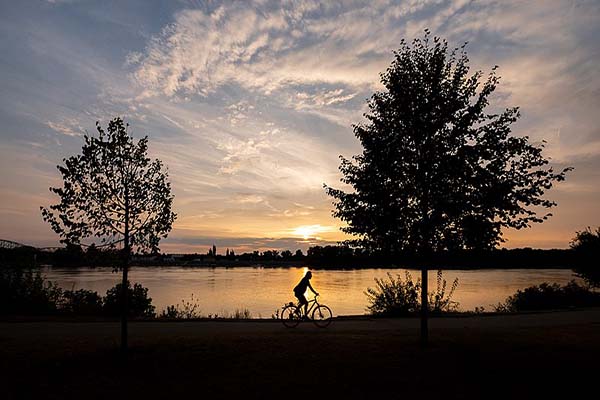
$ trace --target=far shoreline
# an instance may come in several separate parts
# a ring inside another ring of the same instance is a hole
[[[575,266],[549,264],[531,265],[514,264],[510,265],[457,265],[453,264],[443,265],[434,265],[422,266],[411,264],[371,264],[349,265],[334,265],[312,264],[307,262],[295,261],[284,261],[262,262],[258,263],[239,261],[225,261],[206,263],[202,262],[194,263],[168,263],[146,264],[132,264],[129,268],[206,268],[211,269],[222,268],[226,269],[233,268],[272,268],[276,269],[297,268],[308,268],[312,270],[341,270],[387,269],[410,270],[420,270],[424,268],[428,270],[435,271],[439,270],[450,271],[497,270],[573,270]],[[33,268],[60,269],[80,269],[113,268],[109,265],[78,265],[74,266],[68,265],[39,264]]]

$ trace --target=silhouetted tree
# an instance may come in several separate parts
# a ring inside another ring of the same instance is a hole
[[[167,236],[177,215],[171,211],[173,198],[167,174],[160,160],[147,158],[148,142],[147,136],[137,141],[127,133],[127,126],[120,117],[110,121],[106,131],[96,122],[98,137],[85,134],[81,154],[64,159],[64,165],[57,166],[63,177],[63,188],[49,188],[60,197],[60,202],[47,208],[41,207],[43,217],[66,245],[79,245],[84,238],[95,238],[105,246],[122,245],[123,251],[122,273],[122,288],[128,288],[128,264],[132,250],[140,252],[151,251],[157,253],[159,241]],[[127,347],[127,300],[126,291],[122,289],[121,332],[121,344],[124,351]]]
[[[348,192],[325,185],[327,193],[334,198],[334,215],[347,223],[343,231],[357,237],[349,244],[362,246],[369,250],[392,254],[408,250],[425,256],[437,250],[491,248],[502,241],[502,226],[520,229],[545,220],[551,214],[537,215],[536,209],[553,207],[555,203],[542,197],[555,181],[562,181],[568,168],[556,174],[542,155],[543,144],[537,147],[528,142],[528,137],[511,137],[511,126],[519,117],[518,107],[510,108],[497,113],[486,109],[499,80],[495,66],[483,83],[481,70],[469,75],[469,60],[463,47],[449,52],[446,41],[435,37],[432,42],[427,30],[423,39],[415,39],[411,46],[402,41],[390,67],[380,75],[384,90],[375,93],[368,102],[367,123],[354,125],[354,133],[363,146],[363,152],[351,160],[341,157],[342,182],[351,186],[353,190]],[[427,266],[422,267],[422,340],[427,341]]]
[[[279,251],[275,250],[267,250],[263,252],[262,253],[261,257],[266,260],[275,260],[281,257]]]
[[[289,259],[292,258],[293,255],[291,251],[289,250],[283,250],[281,253],[281,257],[285,259]]]
[[[575,252],[576,266],[575,271],[577,275],[585,280],[587,284],[593,287],[600,287],[600,269],[598,266],[598,261],[600,258],[600,226],[594,231],[589,227],[584,230],[576,232],[576,236],[571,242],[571,249]]]
[[[301,249],[297,249],[294,255],[295,258],[302,258],[304,256],[302,251]]]

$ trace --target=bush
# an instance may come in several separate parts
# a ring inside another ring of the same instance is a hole
[[[130,281],[128,284],[127,294],[129,317],[155,317],[155,308],[152,304],[152,299],[148,297],[148,289],[137,283],[135,283],[132,289]],[[108,290],[104,299],[104,313],[111,316],[119,316],[121,313],[121,290],[122,284],[120,283]]]
[[[193,293],[190,300],[182,300],[180,304],[167,306],[166,310],[163,310],[159,318],[176,319],[194,319],[202,317],[199,306],[198,302],[194,298]]]
[[[64,312],[80,315],[101,315],[103,311],[103,299],[97,292],[83,289],[64,291],[61,308]]]
[[[3,267],[0,271],[0,315],[47,315],[63,313],[78,315],[102,315],[119,316],[121,311],[120,293],[121,283],[110,289],[104,299],[96,292],[84,289],[63,291],[56,283],[47,280],[37,271]],[[155,317],[155,308],[152,304],[152,299],[147,296],[148,289],[137,283],[131,288],[130,283],[128,288],[129,315],[133,317]],[[185,311],[189,315],[193,311],[188,307]]]
[[[40,271],[25,270],[5,267],[0,269],[0,314],[7,315],[25,314],[46,315],[56,313],[62,296],[62,291],[55,283],[45,280],[41,275]]]
[[[437,284],[436,291],[432,293],[428,293],[428,304],[430,311],[434,313],[450,312],[457,311],[459,303],[452,300],[452,297],[458,285],[458,278],[455,278],[449,292],[446,295],[447,283],[443,278],[441,269],[437,271]]]
[[[495,312],[514,312],[536,310],[561,309],[576,307],[585,307],[600,306],[600,293],[592,291],[589,287],[579,285],[575,281],[571,281],[567,285],[563,286],[556,284],[543,283],[538,286],[532,286],[523,290],[519,290],[513,295],[509,297],[502,303],[498,304],[495,308]]]
[[[370,304],[367,308],[373,315],[398,316],[405,316],[418,313],[421,309],[420,300],[422,286],[419,278],[415,283],[411,274],[406,270],[404,282],[399,274],[395,279],[389,272],[387,280],[375,278],[376,288],[367,288],[365,293]],[[458,307],[458,303],[451,300],[453,294],[458,284],[458,279],[455,279],[451,287],[450,291],[446,294],[447,283],[443,278],[441,269],[437,274],[437,286],[436,291],[428,294],[428,305],[430,313],[439,313],[456,311]]]
[[[367,288],[365,293],[370,304],[367,308],[371,313],[376,315],[399,316],[403,316],[411,314],[415,312],[419,309],[419,298],[421,290],[421,286],[420,281],[413,282],[411,274],[407,270],[404,282],[399,274],[396,279],[388,272],[388,280],[375,278],[376,288]]]
[[[250,310],[246,308],[241,308],[243,309],[236,309],[233,314],[230,315],[229,318],[234,319],[253,319],[252,314]]]

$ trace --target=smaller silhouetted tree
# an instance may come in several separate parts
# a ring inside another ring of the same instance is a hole
[[[153,160],[147,156],[148,138],[144,137],[136,141],[127,131],[128,127],[120,117],[110,121],[106,131],[96,122],[98,136],[85,135],[81,154],[64,159],[64,165],[57,166],[63,178],[63,187],[49,189],[60,197],[60,202],[47,208],[41,206],[42,216],[68,247],[79,246],[84,239],[98,240],[104,246],[122,246],[122,288],[129,288],[128,265],[132,251],[143,252],[158,252],[160,240],[166,237],[177,215],[171,211],[173,199],[167,173],[159,159]],[[128,307],[126,290],[121,290],[121,343],[123,351],[127,349],[127,323]]]

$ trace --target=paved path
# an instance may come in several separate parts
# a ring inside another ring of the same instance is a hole
[[[134,322],[130,324],[131,353],[124,365],[117,352],[119,325],[113,322],[0,322],[0,381],[7,398],[99,398],[197,398],[291,398],[322,397],[371,398],[375,397],[418,398],[532,398],[563,393],[565,398],[572,398],[589,387],[596,392],[597,365],[600,355],[600,308],[582,311],[559,312],[515,315],[434,318],[430,320],[431,343],[425,350],[418,345],[419,319],[365,319],[335,320],[328,329],[320,329],[307,322],[294,329],[286,329],[278,321]]]

